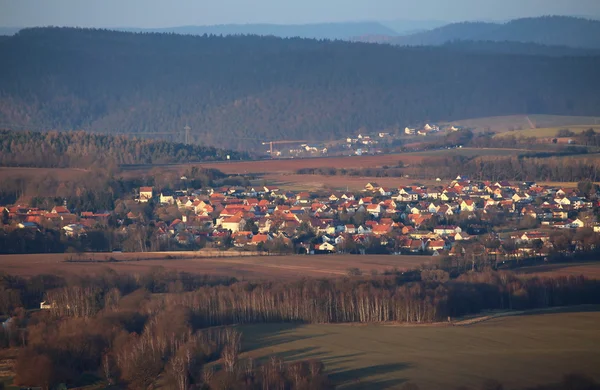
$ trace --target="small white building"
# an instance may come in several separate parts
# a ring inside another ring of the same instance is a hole
[[[139,201],[142,202],[147,202],[152,199],[153,195],[153,188],[151,187],[141,187],[139,193]]]

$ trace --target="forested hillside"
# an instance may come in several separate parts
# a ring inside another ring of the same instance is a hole
[[[61,28],[26,29],[0,43],[0,124],[10,128],[108,131],[117,133],[168,132],[191,125],[193,142],[230,148],[250,148],[265,140],[278,139],[328,140],[366,130],[394,130],[417,122],[529,113],[575,115],[600,115],[600,78],[594,77],[600,68],[600,57],[551,58],[539,56],[510,56],[449,50],[445,48],[400,48],[384,45],[249,36],[203,37],[168,34],[138,34],[97,30]]]
[[[600,49],[592,49],[578,48],[566,46],[549,45],[545,45],[533,43],[506,41],[477,41],[455,40],[456,41],[447,42],[441,46],[449,50],[466,52],[496,54],[525,55],[557,57],[570,56],[600,56]]]
[[[545,17],[516,19],[503,24],[496,23],[470,22],[454,23],[424,32],[388,39],[390,43],[401,45],[438,45],[455,40],[486,41],[504,41],[534,43],[546,45],[557,45],[584,48],[600,49],[600,21],[564,16],[547,16]]]
[[[193,162],[225,160],[228,153],[232,159],[248,158],[248,154],[195,145],[188,145],[152,140],[132,139],[122,136],[111,136],[78,132],[49,132],[45,133],[31,132],[0,131],[0,166],[43,167],[78,167],[105,166],[109,164],[137,164]]]

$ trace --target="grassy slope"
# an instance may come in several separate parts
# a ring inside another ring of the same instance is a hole
[[[506,116],[466,119],[445,123],[444,124],[463,126],[482,131],[488,128],[494,132],[503,132],[508,131],[511,127],[515,129],[530,129],[530,125],[525,115],[515,115],[511,116]],[[600,117],[570,116],[546,115],[528,115],[529,119],[539,128],[559,127],[584,125],[593,124],[600,125]]]
[[[545,314],[498,318],[470,326],[438,327],[406,327],[402,326],[316,325],[301,326],[285,325],[252,325],[243,327],[245,348],[252,357],[259,358],[277,354],[288,360],[316,358],[322,360],[335,381],[342,384],[341,389],[396,389],[407,381],[418,384],[423,389],[454,388],[462,384],[476,389],[488,378],[502,381],[509,389],[557,381],[566,373],[575,371],[587,373],[600,380],[600,334],[598,327],[600,312],[577,313]]]
[[[600,262],[582,262],[580,263],[566,263],[546,264],[538,266],[526,267],[516,270],[518,273],[541,276],[576,276],[583,275],[588,278],[600,280]]]
[[[600,126],[596,125],[571,125],[567,126],[563,126],[531,129],[499,133],[494,136],[496,137],[500,137],[513,135],[519,137],[528,137],[545,138],[556,137],[559,130],[563,129],[567,129],[571,130],[575,134],[581,133],[591,128],[592,128],[596,131],[600,131]]]

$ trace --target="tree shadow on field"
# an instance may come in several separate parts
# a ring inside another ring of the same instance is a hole
[[[261,324],[244,326],[239,329],[242,333],[243,347],[243,351],[247,352],[259,349],[273,347],[277,345],[290,343],[298,341],[317,337],[321,337],[325,335],[320,333],[304,334],[298,334],[295,330],[305,324],[300,323],[277,323],[273,324]]]
[[[390,363],[345,370],[344,369],[336,370],[328,376],[340,389],[349,389],[353,390],[366,389],[386,389],[398,387],[408,380],[401,378],[396,378],[388,379],[384,378],[378,379],[368,379],[374,376],[387,376],[410,367],[410,365],[405,363]]]
[[[354,361],[354,359],[358,358],[363,356],[363,353],[354,353],[350,354],[330,356],[326,356],[318,360],[323,362],[326,366],[336,365],[340,365],[346,363],[350,363]]]
[[[383,379],[384,380],[360,380],[355,383],[344,385],[338,386],[339,389],[344,390],[369,390],[371,389],[376,390],[383,389],[381,390],[390,389],[395,389],[400,388],[401,385],[408,381],[405,379],[391,379],[387,380]]]
[[[306,348],[301,348],[289,350],[282,352],[278,352],[264,356],[266,357],[263,358],[268,359],[272,357],[278,357],[282,359],[286,362],[299,361],[314,359],[318,359],[324,355],[323,351],[318,353],[319,347],[304,347]]]

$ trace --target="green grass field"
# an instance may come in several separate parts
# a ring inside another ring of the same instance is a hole
[[[324,362],[332,380],[339,384],[341,389],[397,389],[407,382],[416,383],[422,390],[465,387],[479,388],[486,379],[500,380],[508,390],[559,381],[565,373],[582,372],[600,380],[600,311],[582,312],[526,315],[498,318],[468,326],[411,326],[359,325],[242,325],[245,352],[243,357],[251,356],[262,360],[277,354],[288,361],[316,358]]]
[[[530,129],[521,130],[504,132],[496,134],[494,137],[503,137],[512,135],[516,137],[528,137],[545,138],[556,137],[559,130],[564,129],[568,129],[574,133],[577,134],[592,128],[596,131],[600,131],[600,126],[596,125],[580,125],[574,126],[565,126],[553,127]]]
[[[451,125],[462,126],[474,129],[476,131],[484,131],[488,129],[494,132],[504,132],[513,129],[520,131],[517,129],[530,129],[531,125],[528,119],[538,128],[551,128],[556,127],[565,128],[565,126],[591,125],[600,125],[600,117],[574,116],[542,115],[513,115],[511,116],[506,116],[466,119],[441,124],[443,125]]]

